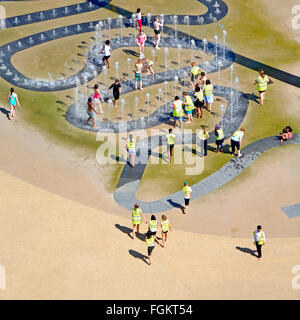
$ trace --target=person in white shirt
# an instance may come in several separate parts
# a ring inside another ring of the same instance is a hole
[[[108,69],[110,66],[109,62],[110,54],[110,50],[111,50],[110,46],[110,42],[111,41],[107,40],[106,39],[105,44],[102,49],[100,53],[103,54],[104,52],[104,55],[102,59],[103,62],[106,66]]]
[[[243,155],[240,152],[241,145],[243,136],[245,132],[245,130],[246,129],[242,128],[239,130],[235,131],[231,138],[231,146],[232,150],[231,154],[234,155],[235,155],[235,148],[237,148],[238,152],[238,157],[240,157]]]
[[[266,239],[264,231],[262,231],[262,229],[261,225],[258,225],[257,228],[257,230],[253,232],[253,240],[254,246],[255,244],[257,249],[258,255],[258,260],[260,260],[262,256],[262,246],[265,245]]]

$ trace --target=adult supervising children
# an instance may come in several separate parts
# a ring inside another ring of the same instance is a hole
[[[135,232],[139,233],[140,226],[142,222],[142,218],[145,224],[147,224],[147,222],[143,213],[142,212],[141,208],[140,208],[138,203],[137,203],[133,206],[135,207],[131,210],[132,222],[133,227],[132,236],[133,240],[135,237]]]
[[[219,124],[218,123],[215,127],[214,133],[216,138],[217,152],[217,153],[222,152],[223,152],[224,135],[224,134],[223,130]]]
[[[17,94],[15,93],[14,88],[11,88],[8,97],[9,102],[11,110],[10,109],[9,120],[12,120],[13,117],[15,117],[17,104],[20,109],[20,105]]]
[[[235,131],[231,138],[231,147],[232,151],[231,154],[234,155],[235,155],[235,148],[237,148],[238,152],[238,157],[240,157],[243,155],[240,152],[241,145],[243,136],[244,136],[245,130],[246,129],[242,128],[239,130]]]
[[[181,100],[180,100],[178,96],[175,96],[175,100],[172,106],[173,110],[173,114],[174,126],[175,129],[177,121],[179,122],[179,126],[181,129],[182,125],[183,115],[184,111],[183,108],[184,102]]]
[[[183,211],[184,214],[188,213],[187,212],[187,210],[189,206],[191,197],[192,189],[188,184],[188,182],[184,182],[183,193],[185,203]]]
[[[110,90],[112,89],[113,91],[114,103],[114,107],[117,107],[117,100],[119,100],[121,91],[121,85],[119,80],[117,78],[114,83],[110,86],[108,90],[108,94],[110,94]]]
[[[103,54],[104,52],[104,55],[102,59],[103,62],[106,66],[108,68],[110,67],[109,60],[109,59],[111,55],[110,51],[111,51],[110,45],[110,41],[106,39],[105,44],[102,49],[100,53]]]
[[[187,115],[188,119],[187,123],[191,123],[193,121],[193,117],[192,114],[194,107],[195,109],[194,104],[191,98],[188,94],[187,92],[183,92],[184,104],[185,111]]]
[[[201,152],[203,155],[203,148],[204,150],[204,156],[207,156],[207,141],[209,137],[209,133],[207,131],[205,126],[202,126],[202,129],[199,130],[198,136],[200,140],[201,144]]]
[[[173,154],[175,143],[176,135],[174,134],[172,129],[170,127],[169,132],[169,133],[170,134],[166,135],[167,140],[168,156],[169,154],[170,163],[172,162]]]
[[[262,231],[262,229],[261,225],[258,225],[257,228],[257,230],[253,232],[253,241],[254,245],[256,245],[258,256],[258,260],[261,260],[262,254],[262,246],[265,245],[266,239],[264,231]]]
[[[142,75],[143,63],[141,59],[138,59],[136,64],[135,65],[135,90],[137,90],[138,82],[139,84],[139,89],[142,90],[143,90]]]
[[[264,101],[265,97],[265,93],[267,89],[268,85],[268,84],[270,81],[268,77],[264,72],[265,71],[261,70],[260,69],[258,78],[255,80],[254,85],[257,85],[257,87],[260,97],[260,105],[263,106]]]
[[[135,166],[134,162],[135,154],[136,153],[135,150],[136,142],[133,138],[133,136],[134,135],[130,134],[128,140],[127,139],[126,149],[128,153],[129,157],[129,166],[130,164],[133,168]]]

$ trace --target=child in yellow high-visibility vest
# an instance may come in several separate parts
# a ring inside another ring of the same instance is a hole
[[[148,257],[149,263],[147,264],[151,265],[152,261],[151,262],[151,257],[153,250],[155,247],[155,236],[149,231],[148,231],[145,238],[145,241],[147,245],[148,249]]]
[[[169,221],[165,215],[162,215],[162,220],[161,224],[162,230],[162,244],[163,242],[162,247],[166,246],[165,245],[166,240],[167,242],[167,235],[169,230],[172,231],[173,231],[173,230],[169,222]]]

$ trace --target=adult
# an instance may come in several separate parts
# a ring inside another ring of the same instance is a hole
[[[184,182],[184,186],[182,191],[183,191],[184,200],[185,202],[183,212],[185,215],[187,212],[187,210],[189,206],[191,197],[192,189],[188,184],[188,182]]]
[[[258,225],[257,228],[257,230],[253,232],[253,241],[254,245],[256,245],[258,256],[258,260],[261,260],[262,256],[262,246],[265,245],[266,239],[264,231],[262,231],[262,229],[261,225]]]
[[[209,133],[207,131],[205,126],[202,126],[202,129],[199,130],[198,136],[201,142],[201,154],[202,152],[201,157],[203,153],[203,148],[204,150],[204,156],[207,156],[207,141],[209,137]]]
[[[241,145],[243,136],[244,136],[245,130],[246,129],[242,128],[239,130],[235,131],[231,138],[231,150],[232,148],[231,154],[234,155],[235,155],[235,148],[237,148],[238,152],[238,157],[240,157],[243,155],[240,152]]]
[[[99,89],[99,85],[97,84],[95,84],[93,90],[94,88],[94,93],[93,97],[95,105],[97,103],[99,107],[100,113],[102,114],[104,113],[102,109],[102,105],[100,101],[100,98],[104,103],[104,99]]]
[[[136,65],[135,63],[135,90],[137,90],[138,82],[139,84],[139,89],[142,90],[143,90],[142,75],[143,63],[141,59],[140,58],[137,61]]]
[[[207,78],[206,83],[204,86],[204,98],[206,105],[207,110],[210,112],[211,112],[212,104],[213,103],[215,99],[214,100],[213,89],[213,85],[212,85],[210,80],[208,79]]]
[[[10,111],[9,118],[11,121],[14,116],[15,118],[16,112],[16,105],[17,107],[17,104],[20,109],[20,105],[17,94],[15,93],[14,88],[11,88],[8,97],[9,102],[11,110]]]
[[[138,46],[139,50],[140,58],[144,52],[144,45],[147,39],[147,37],[145,33],[141,30],[139,34],[137,35],[136,42]]]
[[[224,135],[224,134],[223,130],[219,124],[218,123],[215,127],[214,133],[216,138],[217,152],[217,153],[222,152],[223,152]]]
[[[259,91],[260,101],[260,105],[263,106],[264,101],[265,97],[265,93],[267,89],[268,85],[268,84],[270,81],[268,77],[264,72],[265,71],[261,70],[260,69],[258,78],[255,80],[254,85],[257,85],[258,93]]]
[[[183,110],[184,112],[182,105],[183,107],[184,102],[181,100],[180,100],[178,96],[175,96],[175,100],[172,106],[173,110],[173,114],[174,126],[175,129],[177,121],[179,122],[179,126],[181,129],[182,125],[183,115]]]
[[[133,138],[133,136],[134,135],[130,134],[128,140],[127,139],[126,149],[128,153],[129,157],[129,164],[133,167],[135,166],[134,162],[135,156],[135,150],[136,142]]]
[[[153,44],[155,45],[155,49],[160,50],[159,45],[161,37],[160,32],[161,34],[160,27],[163,27],[163,19],[160,23],[158,17],[155,17],[153,22],[154,30],[154,37]]]
[[[147,224],[147,222],[138,203],[137,203],[133,206],[135,207],[131,210],[132,222],[133,227],[132,236],[133,240],[135,237],[135,232],[139,233],[139,229],[143,219],[145,224]]]
[[[112,83],[108,90],[108,94],[110,94],[110,90],[113,89],[113,93],[114,101],[113,99],[114,105],[114,107],[117,107],[117,100],[119,100],[121,91],[121,85],[119,80],[117,78],[113,84]]]
[[[110,51],[111,51],[110,45],[110,41],[108,40],[106,40],[104,45],[100,53],[103,54],[104,52],[104,55],[102,59],[103,62],[106,66],[108,69],[110,66],[109,59],[111,55]]]
[[[88,118],[86,122],[87,125],[89,121],[92,120],[92,127],[95,128],[96,128],[95,125],[95,120],[94,113],[98,114],[98,112],[96,111],[94,106],[92,102],[92,98],[90,96],[88,99],[87,106],[87,110]]]

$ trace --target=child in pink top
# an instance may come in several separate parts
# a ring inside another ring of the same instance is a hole
[[[147,38],[147,37],[143,31],[142,31],[138,34],[137,39],[137,44],[139,48],[139,51],[140,57],[141,55],[144,51],[144,43],[146,42]]]
[[[95,84],[94,89],[94,94],[93,96],[94,102],[98,104],[99,106],[100,113],[102,114],[104,113],[102,109],[102,105],[100,101],[100,99],[104,102],[103,96],[101,94],[99,90],[99,88],[98,84]]]

